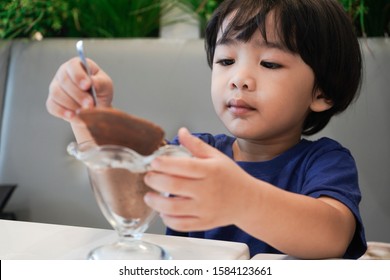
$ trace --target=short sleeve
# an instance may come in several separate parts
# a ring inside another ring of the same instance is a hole
[[[334,198],[341,202],[349,208],[355,217],[356,221],[356,228],[354,236],[343,258],[348,258],[355,259],[363,255],[367,248],[363,225],[359,210],[359,204],[361,199],[361,195],[358,182],[358,174],[356,165],[352,156],[348,150],[338,145],[330,148],[326,146],[315,151],[311,158],[311,162],[307,166],[306,179],[302,189],[302,194],[317,198],[321,196],[326,196]]]

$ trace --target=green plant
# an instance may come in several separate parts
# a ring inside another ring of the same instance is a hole
[[[355,26],[358,35],[371,37],[376,36],[383,36],[390,34],[390,0],[337,0],[342,4]],[[192,12],[198,19],[201,25],[201,30],[203,30],[209,18],[214,10],[223,0],[177,0],[169,2],[177,2],[184,10]]]
[[[65,1],[25,0],[1,0],[0,21],[0,38],[7,38],[24,37],[32,35],[37,32],[41,32],[50,36],[60,33],[63,27],[63,22],[68,19],[69,4]]]
[[[359,25],[362,34],[366,34],[364,19],[365,21],[365,16],[367,9],[365,5],[364,0],[339,0],[340,4],[341,3],[353,22],[359,22],[358,27]]]
[[[365,0],[367,9],[366,18],[365,24],[368,36],[390,36],[390,0]]]
[[[0,38],[32,37],[36,34],[41,34],[46,37],[157,37],[161,23],[160,18],[161,14],[168,13],[172,9],[178,7],[199,21],[201,31],[203,31],[208,20],[215,9],[223,0],[0,0]],[[390,34],[390,5],[389,0],[339,0],[355,24],[358,34],[362,36],[382,36]],[[171,24],[183,20],[188,20],[188,17],[182,17],[162,24]]]
[[[117,0],[113,1],[109,0],[1,0],[0,17],[0,38],[33,37],[38,31],[45,37],[139,37],[158,36],[159,20],[160,8],[161,10],[160,0]]]
[[[207,23],[211,16],[214,11],[223,0],[178,0],[176,1],[178,6],[182,7],[183,10],[193,14],[194,17],[198,20],[200,24],[200,28],[203,32]]]
[[[75,23],[70,26],[74,29],[68,30],[70,36],[87,37],[153,37],[158,36],[161,0],[144,0],[140,1],[120,0],[72,0],[72,17]]]
[[[385,36],[385,34],[389,35],[390,31],[390,4],[389,0],[339,0],[355,25],[357,31],[360,36]]]

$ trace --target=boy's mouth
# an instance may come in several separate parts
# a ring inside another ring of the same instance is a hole
[[[251,106],[247,103],[241,99],[232,99],[228,101],[227,106],[228,110],[235,115],[243,115],[253,111],[256,110],[255,108]]]

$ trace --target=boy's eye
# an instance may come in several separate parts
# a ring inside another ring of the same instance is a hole
[[[219,64],[223,66],[228,66],[234,64],[235,61],[232,59],[222,59],[217,61],[216,60],[216,64]]]
[[[260,65],[266,68],[272,69],[276,69],[281,68],[281,65],[276,63],[264,61],[261,61]]]

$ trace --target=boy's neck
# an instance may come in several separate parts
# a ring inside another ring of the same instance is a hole
[[[250,141],[243,139],[237,138],[234,142],[232,147],[233,153],[233,157],[235,161],[259,162],[271,160],[286,151],[300,142],[301,137],[297,137],[289,140],[278,141],[272,142],[262,142]]]

